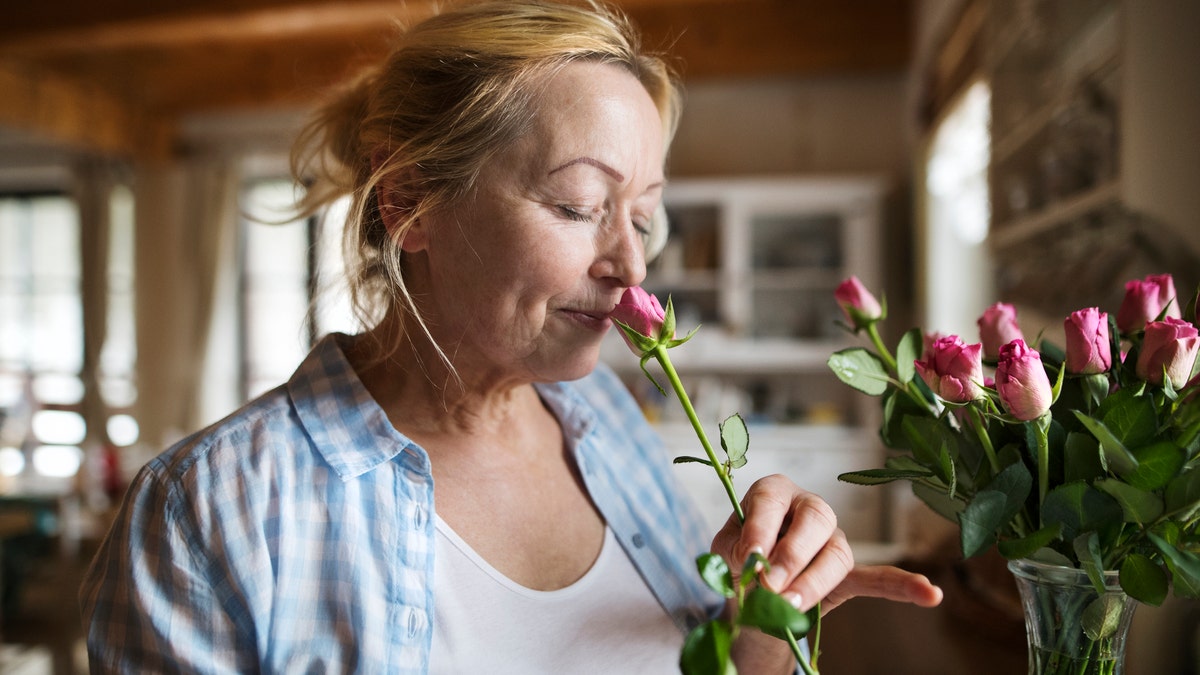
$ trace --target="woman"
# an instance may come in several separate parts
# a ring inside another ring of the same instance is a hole
[[[322,339],[288,383],[164,453],[141,471],[84,584],[81,596],[93,671],[464,673],[674,672],[685,631],[722,609],[694,572],[693,557],[710,546],[651,432],[617,378],[596,363],[610,313],[625,289],[641,283],[664,184],[663,162],[678,110],[677,88],[662,61],[641,53],[624,21],[601,7],[520,1],[465,7],[428,20],[404,35],[387,61],[325,108],[302,139],[300,178],[316,178],[303,206],[311,212],[344,193],[353,197],[349,248],[361,256],[351,285],[369,331]],[[762,581],[804,608],[865,593],[931,605],[941,596],[927,580],[890,568],[858,569],[827,505],[781,476],[758,481],[745,495],[746,525],[731,522],[711,541],[711,549],[739,563],[759,549],[771,560],[771,575]],[[791,672],[795,667],[786,643],[749,631],[736,644],[739,668],[748,673]]]

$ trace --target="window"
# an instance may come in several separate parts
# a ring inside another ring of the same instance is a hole
[[[31,463],[38,475],[57,478],[73,476],[82,461],[81,445],[87,433],[82,414],[83,393],[83,340],[79,214],[73,201],[60,193],[0,196],[0,414],[0,471],[9,476],[23,473]]]
[[[345,220],[346,202],[338,203],[323,216],[279,223],[294,203],[297,189],[291,181],[280,179],[251,181],[246,187],[242,201],[247,216],[242,222],[241,340],[243,398],[252,398],[287,380],[318,337],[333,331],[352,332],[356,330],[343,280],[341,248],[342,225]]]
[[[933,132],[925,167],[925,230],[921,254],[925,276],[923,287],[926,324],[936,326],[946,334],[975,334],[975,320],[991,302],[990,261],[986,240],[989,224],[989,196],[987,173],[990,155],[990,88],[984,82],[976,82],[955,99]]]
[[[26,489],[37,489],[40,479],[70,479],[81,467],[84,439],[124,447],[137,442],[138,426],[130,411],[136,399],[133,276],[133,200],[129,189],[119,185],[107,192],[108,259],[95,262],[106,269],[104,325],[97,335],[88,335],[84,322],[83,272],[86,266],[81,217],[76,201],[62,193],[0,194],[0,477],[24,476]],[[99,405],[93,408],[97,428],[90,430],[85,414],[85,383],[93,379],[85,368],[94,367]],[[99,363],[91,367],[85,363],[85,339],[101,343]]]
[[[116,186],[111,194],[109,228],[109,256],[107,270],[106,334],[100,353],[98,381],[102,398],[110,413],[106,426],[108,440],[120,448],[132,445],[138,440],[138,425],[131,413],[137,397],[135,374],[136,367],[134,229],[134,201],[132,192],[127,186]]]

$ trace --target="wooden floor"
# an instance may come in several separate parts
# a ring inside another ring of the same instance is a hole
[[[86,551],[74,556],[61,555],[55,551],[40,557],[27,568],[21,584],[18,604],[5,613],[0,629],[0,659],[0,673],[18,675],[82,675],[87,673],[87,660],[82,641],[76,595],[85,567]]]

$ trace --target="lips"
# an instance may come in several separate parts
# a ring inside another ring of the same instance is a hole
[[[591,329],[599,331],[607,330],[611,324],[609,317],[612,311],[612,307],[599,309],[595,308],[565,308],[561,310],[565,315],[574,321]]]

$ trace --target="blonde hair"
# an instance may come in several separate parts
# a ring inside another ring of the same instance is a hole
[[[642,52],[637,34],[622,13],[590,0],[571,5],[537,0],[516,0],[464,5],[428,19],[400,34],[389,56],[378,66],[365,72],[319,110],[299,137],[291,158],[294,177],[309,186],[297,208],[308,216],[349,194],[351,201],[344,242],[351,297],[356,315],[365,326],[375,325],[392,307],[410,314],[428,337],[428,331],[405,284],[400,243],[418,217],[467,194],[487,161],[527,130],[531,120],[531,102],[544,78],[570,63],[583,60],[623,66],[642,83],[661,114],[666,143],[674,135],[681,99],[677,78],[662,57]],[[377,191],[385,185],[394,192],[385,203],[400,204],[399,225],[389,232],[380,216]],[[649,258],[665,238],[665,219],[660,211],[646,247]]]

